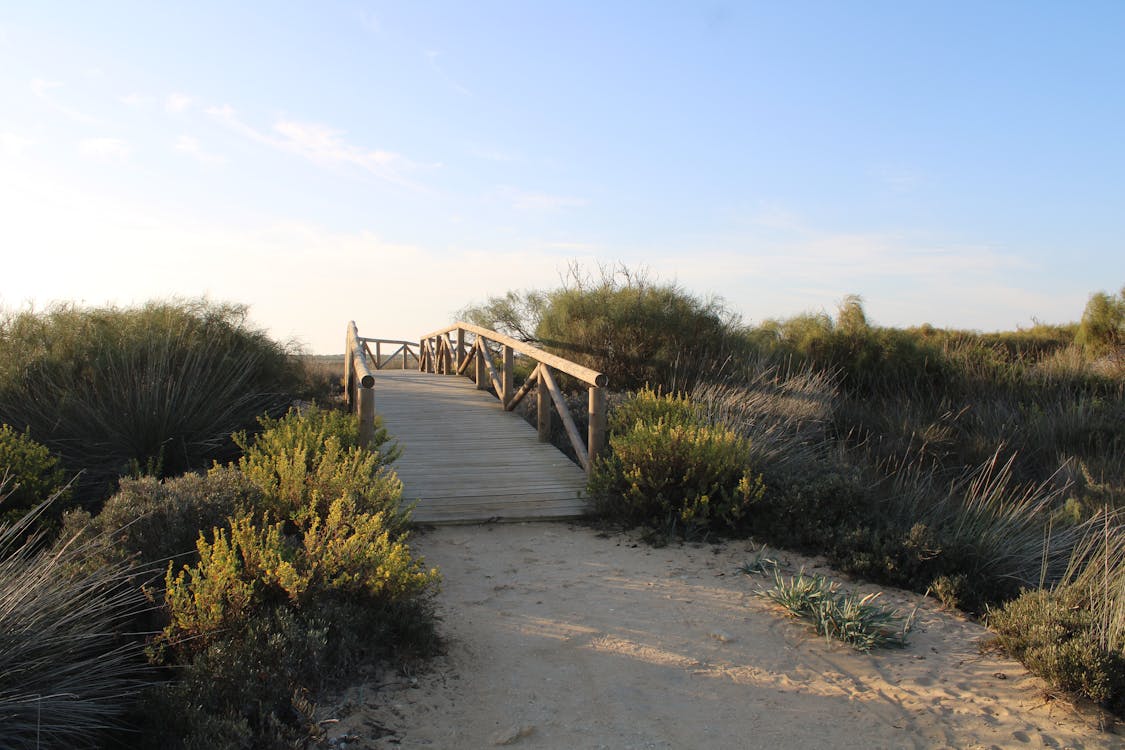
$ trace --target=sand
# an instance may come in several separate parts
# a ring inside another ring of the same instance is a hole
[[[828,643],[754,594],[767,580],[736,570],[757,546],[745,541],[652,548],[631,534],[611,534],[562,522],[436,528],[415,535],[414,547],[445,576],[439,603],[446,652],[415,675],[374,675],[323,709],[331,746],[351,748],[761,748],[1122,748],[1125,738],[1099,727],[1099,713],[1046,696],[1045,685],[1016,662],[978,648],[986,629],[912,593],[883,588],[885,601],[908,612],[917,605],[916,625],[907,648],[860,653],[840,643]],[[808,558],[778,552],[784,573],[806,569],[830,575],[864,594],[880,588],[850,582]]]

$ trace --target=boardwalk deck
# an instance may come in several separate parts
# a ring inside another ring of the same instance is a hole
[[[409,371],[379,371],[375,386],[375,407],[389,432],[402,446],[402,455],[393,465],[404,485],[404,499],[419,501],[413,517],[417,523],[446,523],[579,517],[587,511],[584,472],[555,447],[538,441],[536,429],[516,414],[504,411],[493,395],[477,390],[468,378]]]

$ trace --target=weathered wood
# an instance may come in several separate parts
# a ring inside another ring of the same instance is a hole
[[[523,399],[535,384],[539,376],[538,366],[531,374],[520,388],[504,406],[505,411],[512,411]]]
[[[537,428],[538,440],[541,442],[549,442],[551,435],[552,411],[551,398],[548,389],[540,378],[537,389]],[[540,364],[537,369],[537,374],[548,365]]]
[[[487,346],[483,338],[479,338],[478,341],[483,360],[493,387],[499,397],[502,399],[503,389],[503,385],[492,359],[491,355],[488,351]]]
[[[357,386],[370,389],[374,386],[374,376],[370,369],[365,352],[364,352],[361,346],[353,352],[353,368]]]
[[[550,367],[543,367],[541,373],[541,379],[547,386],[549,392],[558,410],[559,415],[579,462],[585,471],[590,471],[590,463],[588,454],[577,428],[570,414],[564,397],[551,372]]]
[[[551,445],[538,442],[535,429],[515,413],[505,412],[491,395],[476,391],[472,383],[463,378],[441,378],[415,371],[388,371],[379,376],[379,415],[403,451],[393,467],[404,484],[404,499],[418,502],[412,517],[415,523],[447,523],[544,518],[573,518],[586,514],[585,475],[576,464]]]
[[[486,351],[483,347],[483,339],[478,336],[474,342],[474,349],[476,352],[474,371],[474,380],[477,390],[487,390],[487,385],[485,381],[486,375],[485,373],[486,369],[485,361],[488,355]]]
[[[514,394],[514,356],[512,347],[508,345],[503,345],[502,350],[502,390],[500,397],[501,402],[506,408],[509,401]]]
[[[459,321],[453,325],[427,335],[438,336],[460,328],[503,345],[511,346],[514,350],[531,357],[538,361],[549,365],[555,369],[573,376],[590,385],[606,386],[609,378],[604,374],[565,359],[528,344],[491,330],[465,322]]]
[[[468,352],[460,363],[456,372],[457,375],[461,375],[465,373],[470,363],[477,355],[477,350],[475,346],[470,346]]]
[[[589,392],[588,419],[588,441],[587,445],[589,458],[587,469],[588,475],[592,475],[598,457],[604,452],[606,436],[607,408],[606,392],[604,388],[590,387]]]
[[[463,361],[466,355],[465,350],[465,329],[458,328],[456,332],[456,372],[459,376],[463,371]]]
[[[358,389],[359,435],[359,441],[362,446],[370,447],[374,439],[375,429],[375,404],[373,387],[362,387]]]

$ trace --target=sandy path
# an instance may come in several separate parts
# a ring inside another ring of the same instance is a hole
[[[350,748],[484,748],[507,744],[527,748],[1005,748],[1122,748],[1122,737],[1102,732],[1063,702],[1045,702],[1042,683],[1013,661],[978,654],[977,643],[986,631],[927,602],[920,607],[910,648],[862,654],[814,636],[752,594],[766,579],[738,574],[736,566],[749,557],[747,542],[652,549],[627,535],[599,536],[595,530],[565,524],[536,523],[442,528],[414,537],[416,549],[445,575],[440,608],[449,651],[413,681],[386,677],[377,692],[371,684],[354,687],[334,709],[333,744]],[[884,596],[895,606],[912,608],[918,597],[889,589]],[[783,553],[779,557],[789,573],[812,561]],[[395,732],[377,740],[380,725]]]

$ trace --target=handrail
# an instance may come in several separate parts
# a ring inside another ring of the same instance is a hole
[[[344,377],[345,393],[348,405],[359,415],[359,440],[362,445],[369,446],[374,438],[374,425],[375,411],[373,390],[375,380],[367,361],[366,343],[361,343],[355,322],[350,320],[347,327],[346,340]]]
[[[418,342],[400,340],[357,336],[357,340],[361,343],[365,351],[372,361],[375,370],[382,370],[401,354],[401,369],[407,369],[409,365],[409,358],[413,357],[416,363],[421,363],[421,353],[414,350],[418,347]],[[397,345],[396,349],[384,359],[382,353],[382,344]],[[376,345],[373,353],[370,347],[372,343]]]
[[[510,347],[515,351],[530,357],[555,369],[573,376],[592,386],[605,387],[608,382],[608,376],[604,374],[570,361],[526,343],[492,330],[461,321],[452,325],[421,337],[422,340],[432,339],[461,329],[486,338],[497,343]]]
[[[453,325],[423,336],[418,343],[420,354],[419,369],[427,372],[454,375],[468,375],[469,365],[474,365],[471,377],[479,390],[487,390],[491,386],[506,411],[512,411],[534,387],[537,393],[538,434],[540,442],[549,442],[553,404],[579,462],[589,475],[593,471],[596,458],[604,451],[606,428],[606,388],[609,376],[495,331],[458,320]],[[572,376],[586,384],[589,392],[588,409],[589,422],[587,440],[584,445],[562,392],[552,372],[557,370]],[[519,391],[514,388],[514,356],[516,352],[535,361],[536,366]],[[502,366],[497,369],[488,341],[501,345]],[[466,348],[466,333],[474,334],[475,340]]]

